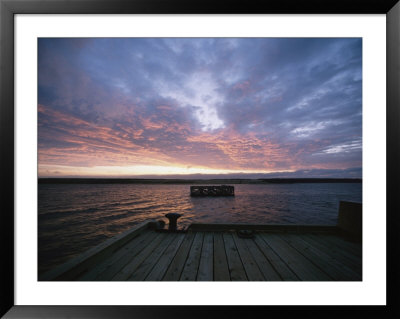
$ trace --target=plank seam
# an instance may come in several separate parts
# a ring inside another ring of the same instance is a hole
[[[185,235],[181,239],[179,238],[176,240],[176,244],[179,246],[175,248],[175,252],[172,256],[171,254],[170,263],[168,264],[167,264],[162,275],[160,279],[161,280],[163,279],[167,271],[170,266],[171,262],[172,262],[180,248],[181,244],[183,243]],[[152,273],[153,269],[152,269],[146,276],[144,280],[148,280],[149,275]]]
[[[232,235],[236,248],[238,252],[239,257],[241,261],[248,281],[250,281],[250,277],[247,270],[246,269],[244,261],[243,263],[244,258],[241,255],[239,247],[237,244],[237,240],[241,240],[240,239],[238,236]],[[251,257],[253,257],[254,264],[257,268],[264,279],[266,279],[265,278],[260,269],[254,257],[249,250],[248,248],[247,250],[248,252]],[[247,245],[246,243],[245,243],[243,243],[246,249]]]
[[[236,249],[237,253],[237,254],[239,257],[240,262],[244,272],[245,276],[247,280],[248,281],[249,281],[248,276],[248,275],[244,266],[242,259],[240,255],[239,250],[236,244],[234,237],[231,233],[228,232],[228,237],[229,235],[232,239],[232,241]],[[229,260],[227,260],[228,262],[228,267],[229,265]],[[230,268],[229,271],[231,272]]]
[[[302,280],[297,274],[289,265],[280,255],[276,250],[275,251],[271,245],[270,246],[265,237],[264,236],[260,236],[261,238],[267,245],[279,258],[287,267],[297,279],[298,278],[301,282]],[[279,275],[279,272],[278,273]]]
[[[333,280],[335,280],[335,278],[330,274],[325,271],[321,266],[317,264],[311,259],[304,254],[303,254],[301,250],[298,249],[289,242],[285,236],[282,236],[281,234],[277,235],[291,247],[295,250],[307,260],[312,263],[315,267],[319,269],[324,273],[330,278]]]
[[[205,234],[203,234],[202,243],[200,251],[200,256],[199,261],[197,267],[196,275],[195,277],[195,281],[197,281],[200,267],[201,260],[203,249],[205,237]]]
[[[231,272],[229,268],[228,256],[227,255],[226,251],[225,242],[223,238],[223,231],[221,235],[223,246],[222,244],[225,255],[226,260],[228,267],[228,272],[230,280],[231,281],[232,281]]]
[[[158,257],[152,265],[147,271],[146,275],[143,277],[143,281],[144,281],[146,277],[147,277],[158,262],[162,256],[174,239],[175,238],[170,239],[169,237],[168,239],[169,241],[167,245],[161,251]],[[129,280],[134,275],[136,271],[140,266],[131,274],[131,276],[127,279]],[[141,263],[143,264],[151,255],[151,254]],[[166,240],[168,236],[165,236],[163,240]],[[159,246],[158,246],[153,250],[155,251]],[[159,245],[163,244],[162,243],[162,241],[161,241]]]
[[[177,250],[174,256],[171,260],[171,262],[168,267],[165,273],[162,278],[163,281],[165,277],[168,272],[169,268],[173,262],[180,249],[186,238],[189,234],[189,232],[187,232],[185,237],[180,246]],[[194,241],[194,237],[196,236],[193,236],[192,240],[191,238],[190,246],[186,255],[185,260],[183,263],[183,266],[179,274],[177,282],[178,281],[179,281],[180,276],[181,277],[184,266],[186,263],[189,253]]]
[[[249,242],[245,241],[245,245],[248,250],[250,255],[252,256],[260,271],[266,282],[269,279],[265,276],[261,266],[260,267],[259,262],[262,263],[262,261],[258,260],[250,248],[250,246]],[[282,278],[278,272],[276,270],[268,259],[262,252],[259,248],[255,241],[252,238],[251,240],[253,244],[253,248],[258,251],[261,255],[265,257],[266,264],[267,263],[268,263],[282,281]]]
[[[265,255],[261,248],[257,243],[256,241],[253,241],[258,249],[261,253],[266,259],[274,270],[278,275],[281,280],[283,281],[283,278],[281,274],[280,273],[269,259],[268,256]],[[261,239],[262,241],[262,236],[259,236]],[[279,255],[275,254],[280,258],[281,259]]]

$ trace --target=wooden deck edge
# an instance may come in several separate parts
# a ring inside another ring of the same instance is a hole
[[[299,232],[310,231],[337,232],[339,227],[335,225],[304,225],[282,224],[221,224],[193,223],[188,226],[188,231],[218,231],[241,230],[268,231],[279,231],[283,232],[286,231]]]
[[[352,232],[344,230],[339,226],[338,225],[337,234],[348,241],[350,241],[356,243],[362,244],[362,234],[356,234]]]
[[[72,280],[78,275],[97,262],[101,259],[106,257],[118,248],[138,235],[143,231],[151,226],[153,220],[149,220],[141,223],[124,232],[106,240],[98,245],[58,266],[39,276],[39,281],[49,281],[56,280],[65,281]]]
[[[340,229],[341,234],[346,237],[353,241],[362,242],[362,225],[363,221],[362,214],[362,203],[344,201],[340,201],[339,203],[338,224],[337,224]]]

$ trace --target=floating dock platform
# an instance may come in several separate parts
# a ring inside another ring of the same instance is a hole
[[[157,222],[146,222],[138,225],[128,231],[110,239],[77,257],[53,269],[39,277],[40,281],[252,281],[362,281],[362,252],[361,233],[357,230],[353,232],[347,229],[361,214],[361,204],[347,203],[341,202],[341,211],[350,217],[350,221],[339,212],[339,223],[335,226],[301,225],[260,225],[238,224],[191,224],[186,230],[169,231],[165,229],[157,229]]]
[[[190,195],[193,196],[234,196],[234,186],[226,185],[214,185],[210,186],[191,186],[190,189]]]

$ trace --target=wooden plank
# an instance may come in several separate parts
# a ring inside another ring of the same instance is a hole
[[[151,270],[153,268],[169,245],[175,237],[176,234],[172,233],[166,233],[165,236],[160,244],[139,266],[127,280],[130,281],[143,281]]]
[[[185,237],[183,242],[180,247],[173,259],[165,275],[162,279],[164,281],[178,281],[180,277],[182,270],[184,266],[192,244],[194,239],[194,233],[192,232],[188,232]]]
[[[278,273],[282,280],[287,281],[297,281],[300,279],[296,275],[279,256],[275,252],[262,238],[261,234],[259,234],[255,237],[254,241],[257,245],[260,250],[271,264],[277,273]]]
[[[176,254],[182,243],[186,235],[182,233],[178,233],[174,235],[174,240],[170,244],[157,263],[150,272],[145,279],[147,281],[161,281],[170,264]]]
[[[259,268],[265,279],[265,280],[272,281],[278,281],[282,280],[278,273],[271,264],[253,240],[249,240],[245,240],[244,242],[248,250],[253,257]]]
[[[157,233],[153,231],[149,231],[147,236],[140,241],[125,253],[121,256],[116,255],[111,257],[110,261],[105,270],[96,275],[95,280],[99,281],[110,280],[127,264],[146,247],[157,237]]]
[[[287,242],[296,249],[304,256],[335,280],[340,281],[350,281],[361,280],[361,276],[333,258],[326,252],[320,250],[314,246],[303,240],[300,235],[286,234],[279,236]]]
[[[204,234],[205,233],[200,232],[196,232],[194,240],[192,246],[189,252],[188,257],[185,264],[183,269],[179,280],[184,281],[195,281],[196,279],[199,266],[200,259]]]
[[[127,231],[117,235],[105,241],[61,265],[60,265],[40,276],[40,281],[45,281],[56,280],[60,281],[67,280],[73,280],[82,273],[112,254],[117,249],[122,246],[136,236],[140,234],[143,230],[147,229],[149,225],[152,221],[146,221],[133,227]]]
[[[227,232],[223,233],[223,237],[228,264],[230,275],[232,281],[247,281],[248,279],[241,260],[235,243],[231,234]]]
[[[230,281],[230,276],[228,264],[226,254],[225,247],[222,235],[222,233],[215,233],[213,234],[214,242],[214,280],[217,281]]]
[[[327,241],[328,241],[346,251],[356,256],[361,257],[362,255],[362,246],[360,243],[356,243],[346,240],[340,236],[326,235],[325,237]]]
[[[324,240],[326,236],[321,235],[309,234],[301,235],[303,239],[319,249],[324,251],[328,251],[331,256],[344,265],[350,268],[357,273],[361,274],[361,270],[362,262],[361,258],[356,256],[333,245],[328,241]]]
[[[250,253],[245,243],[245,241],[252,241],[252,239],[245,239],[239,238],[237,234],[236,233],[232,234],[232,235],[237,248],[248,279],[250,281],[264,281],[265,279],[260,270],[252,255]]]
[[[362,274],[362,259],[335,245],[331,241],[326,240],[326,236],[322,235],[310,234],[305,234],[304,237],[306,239],[313,242],[314,245],[324,251],[327,251],[339,261],[350,268],[357,273]]]
[[[141,247],[151,240],[155,236],[155,232],[151,231],[148,231],[141,234],[116,251],[114,254],[85,273],[81,276],[76,279],[82,281],[93,281],[103,273],[115,264],[119,265],[121,269],[131,258],[127,256],[132,256],[138,251],[138,247]],[[108,278],[112,278],[111,274]],[[103,276],[103,278],[107,278],[107,276]],[[124,259],[126,261],[124,264]]]
[[[295,249],[291,246],[285,241],[280,238],[279,235],[269,233],[267,234],[262,234],[262,237],[268,244],[285,262],[300,279],[304,281],[328,281],[333,279],[327,275],[327,274],[318,268],[306,258]]]
[[[196,280],[199,281],[213,281],[213,253],[214,249],[213,248],[213,235],[210,231],[204,234],[204,236],[203,245],[201,253],[199,268],[198,273]]]
[[[362,262],[362,258],[353,254],[353,253],[348,251],[339,245],[335,244],[335,242],[331,240],[328,239],[327,236],[318,235],[314,234],[308,234],[307,237],[327,247],[326,249],[332,252],[336,252],[336,253],[341,255],[343,260],[352,265],[355,267],[361,266]]]
[[[123,281],[127,279],[147,257],[148,256],[150,255],[152,251],[156,249],[161,242],[162,242],[166,235],[165,233],[157,233],[155,239],[151,242],[138,254],[127,264],[119,271],[118,271],[112,279],[112,280],[119,281]]]

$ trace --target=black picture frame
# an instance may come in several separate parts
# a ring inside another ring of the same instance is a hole
[[[399,68],[400,46],[400,3],[396,0],[291,0],[255,1],[249,0],[236,3],[230,1],[138,0],[0,0],[1,37],[0,118],[0,173],[2,189],[0,193],[1,212],[0,217],[2,247],[0,256],[1,270],[0,276],[1,302],[0,314],[6,318],[147,318],[174,317],[202,318],[210,316],[222,318],[234,315],[246,317],[254,315],[254,312],[261,312],[269,317],[295,316],[298,318],[323,315],[324,317],[343,318],[368,315],[378,318],[391,318],[400,317],[398,302],[399,264],[396,258],[398,254],[396,245],[399,241],[398,220],[399,205],[397,200],[399,173],[398,174],[400,123],[400,81]],[[386,152],[387,200],[386,206],[387,222],[387,306],[201,306],[30,306],[15,305],[14,298],[14,159],[14,14],[37,14],[39,13],[88,14],[144,14],[148,13],[157,14],[282,14],[385,14],[387,23],[386,36],[387,44],[387,92],[386,119],[387,129]]]

